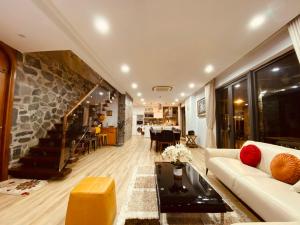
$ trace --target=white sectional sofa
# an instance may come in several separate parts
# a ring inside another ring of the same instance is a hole
[[[255,144],[261,151],[261,161],[257,168],[250,167],[242,163],[239,158],[240,149],[206,149],[205,155],[206,167],[211,172],[220,180],[237,196],[259,215],[263,220],[270,222],[280,222],[278,223],[270,223],[270,225],[284,224],[285,225],[300,225],[300,194],[290,189],[291,185],[279,181],[272,178],[270,168],[270,164],[274,156],[280,153],[290,153],[300,158],[300,151],[275,145],[252,141],[248,141],[243,145]],[[261,223],[247,223],[250,225],[256,225]]]

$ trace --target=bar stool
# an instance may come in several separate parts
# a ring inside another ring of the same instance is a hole
[[[108,135],[106,134],[100,133],[102,134],[99,134],[100,142],[101,147],[103,145],[108,145]]]

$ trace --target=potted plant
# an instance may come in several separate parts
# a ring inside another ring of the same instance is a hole
[[[182,175],[182,168],[184,167],[184,163],[182,162],[188,162],[192,161],[192,158],[191,151],[181,144],[176,144],[175,146],[173,145],[166,148],[162,154],[162,157],[165,159],[169,159],[173,165],[173,172],[174,176],[178,176],[181,177]]]

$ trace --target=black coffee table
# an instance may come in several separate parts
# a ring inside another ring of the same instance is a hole
[[[224,224],[224,213],[232,211],[230,207],[214,189],[190,164],[186,163],[184,164],[182,176],[180,177],[173,175],[173,165],[168,162],[156,162],[155,165],[156,185],[159,215],[162,213],[221,213],[221,223]]]

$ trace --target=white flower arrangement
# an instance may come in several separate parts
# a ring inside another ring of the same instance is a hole
[[[172,163],[179,164],[184,161],[192,161],[192,156],[191,151],[181,144],[176,144],[174,147],[173,145],[168,147],[163,151],[162,156],[164,159],[168,159],[171,160]]]

